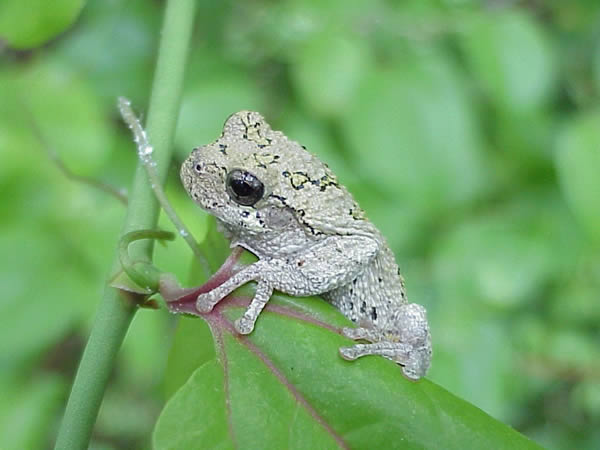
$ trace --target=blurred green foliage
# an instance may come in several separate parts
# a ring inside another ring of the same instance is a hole
[[[389,239],[406,279],[410,298],[428,307],[433,330],[435,357],[429,378],[550,448],[600,448],[600,5],[596,0],[500,1],[450,0],[376,1],[249,1],[201,2],[175,145],[177,156],[169,186],[170,198],[200,238],[206,221],[180,189],[175,168],[193,147],[215,139],[226,116],[240,109],[259,109],[273,125],[326,160]],[[30,10],[13,0],[0,3],[0,194],[4,212],[0,227],[0,282],[3,289],[0,366],[0,448],[43,448],[52,442],[77,361],[108,270],[125,209],[117,200],[87,185],[67,179],[49,159],[47,150],[52,147],[72,171],[120,187],[127,187],[136,161],[130,136],[117,117],[116,96],[126,94],[141,111],[147,104],[163,4],[138,0],[89,1],[36,2]],[[156,417],[164,403],[163,375],[175,319],[153,311],[141,311],[133,323],[100,414],[92,448],[145,448]],[[157,249],[157,265],[186,279],[190,255],[181,241]]]

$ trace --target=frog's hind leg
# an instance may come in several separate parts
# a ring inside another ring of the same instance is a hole
[[[391,360],[401,365],[403,373],[409,378],[416,380],[424,376],[429,365],[429,356],[427,351],[424,352],[420,349],[414,349],[411,345],[397,342],[378,342],[367,344],[359,344],[349,347],[343,347],[339,349],[341,356],[345,359],[352,360],[369,355],[379,355]]]
[[[408,377],[415,380],[424,376],[430,364],[431,356],[431,341],[424,308],[416,304],[407,304],[400,307],[383,329],[369,328],[344,328],[341,333],[354,340],[368,340],[369,344],[357,344],[353,346],[340,348],[340,353],[343,358],[349,360],[354,360],[367,355],[380,355],[401,365],[404,374]]]

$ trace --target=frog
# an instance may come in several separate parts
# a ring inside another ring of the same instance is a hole
[[[235,330],[243,336],[252,333],[259,317],[275,290],[294,296],[321,296],[357,326],[342,328],[341,335],[357,342],[353,345],[339,348],[339,353],[345,360],[354,360],[370,355],[380,355],[398,364],[407,378],[417,380],[425,375],[431,363],[432,351],[430,331],[425,307],[407,300],[405,285],[393,253],[383,236],[328,166],[304,147],[280,131],[273,130],[260,113],[251,111],[239,111],[226,120],[220,137],[213,142],[193,149],[181,166],[180,177],[185,190],[196,204],[216,218],[218,228],[230,242],[231,248],[240,247],[257,256],[257,261],[243,268],[212,290],[198,295],[195,308],[201,313],[208,313],[222,300],[237,288],[250,282],[256,282],[255,294],[241,317],[234,322]]]

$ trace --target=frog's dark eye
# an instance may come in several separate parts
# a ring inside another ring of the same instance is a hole
[[[234,201],[239,204],[245,206],[252,206],[261,199],[264,193],[264,185],[257,177],[250,173],[239,169],[234,169],[227,174],[226,183],[227,192]]]

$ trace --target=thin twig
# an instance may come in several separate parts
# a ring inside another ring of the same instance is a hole
[[[152,157],[153,152],[153,148],[150,143],[146,132],[132,109],[130,101],[124,97],[119,97],[118,102],[118,106],[122,117],[124,121],[132,131],[137,148],[138,156],[145,169],[156,197],[161,206],[169,218],[192,251],[199,262],[206,277],[210,277],[211,271],[208,261],[202,250],[183,222],[179,217],[171,205],[162,187],[156,171],[156,164]]]
[[[58,153],[45,137],[36,119],[31,111],[27,106],[23,105],[28,120],[34,135],[38,140],[49,158],[63,174],[68,179],[77,182],[85,184],[93,188],[98,189],[114,197],[126,206],[128,202],[127,195],[122,191],[108,184],[93,178],[77,174],[73,172],[69,169],[61,158]]]

